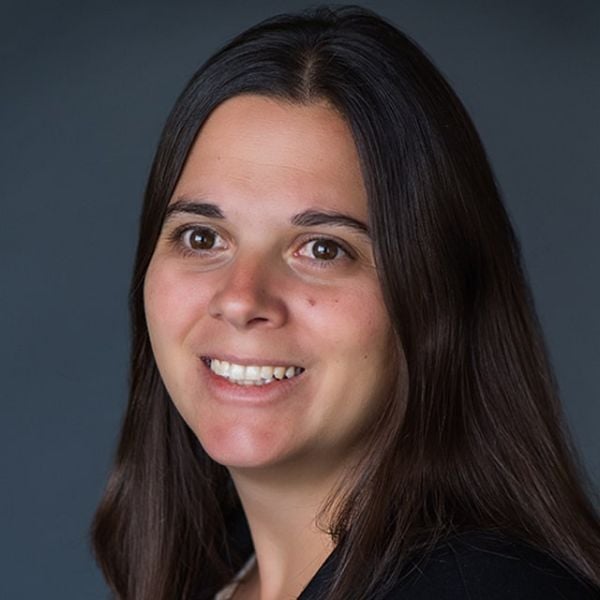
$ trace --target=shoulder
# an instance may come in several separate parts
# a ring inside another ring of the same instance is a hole
[[[387,600],[483,600],[600,600],[600,590],[591,586],[561,565],[546,553],[514,539],[493,532],[474,531],[454,535],[439,543],[432,552],[420,559],[411,561],[390,593],[385,596]]]

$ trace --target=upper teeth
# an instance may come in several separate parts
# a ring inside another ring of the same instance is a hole
[[[285,378],[291,378],[301,373],[303,369],[299,367],[289,366],[246,366],[210,358],[210,368],[214,373],[237,383],[248,384],[254,384],[270,383],[274,379],[281,380]]]

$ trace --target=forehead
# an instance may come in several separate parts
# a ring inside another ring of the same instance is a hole
[[[294,199],[306,202],[330,202],[332,209],[349,209],[351,204],[359,215],[366,216],[366,197],[357,150],[349,127],[339,114],[324,102],[301,105],[256,95],[241,95],[227,100],[215,109],[204,124],[193,146],[175,191],[174,198],[183,195],[220,195],[228,198],[261,197],[264,203]]]

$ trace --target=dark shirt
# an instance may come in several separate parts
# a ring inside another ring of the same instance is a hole
[[[600,600],[600,589],[592,586],[580,576],[562,566],[548,554],[520,541],[494,532],[477,530],[453,535],[438,544],[433,551],[426,556],[409,560],[390,590],[378,600]],[[331,579],[340,555],[336,547],[300,595],[298,600],[322,600],[327,581]],[[244,557],[239,567],[249,558],[253,551],[252,542],[245,518],[238,515],[230,539]],[[366,600],[358,595],[347,600]],[[200,593],[196,598],[213,598]]]
[[[384,596],[384,600],[600,600],[600,589],[593,587],[565,569],[548,555],[527,545],[494,533],[482,531],[474,531],[453,536],[438,545],[429,556],[421,561],[409,561],[393,589]],[[322,598],[323,583],[334,570],[336,559],[335,550],[326,561],[302,593],[299,600],[316,600]]]

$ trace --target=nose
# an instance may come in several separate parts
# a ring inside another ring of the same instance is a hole
[[[264,260],[249,257],[245,260],[237,260],[230,264],[224,272],[219,284],[211,298],[208,307],[208,314],[214,318],[226,321],[238,330],[246,330],[257,327],[266,328],[279,328],[287,321],[288,315],[287,307],[281,295],[281,286],[277,284],[276,277],[272,267]]]

